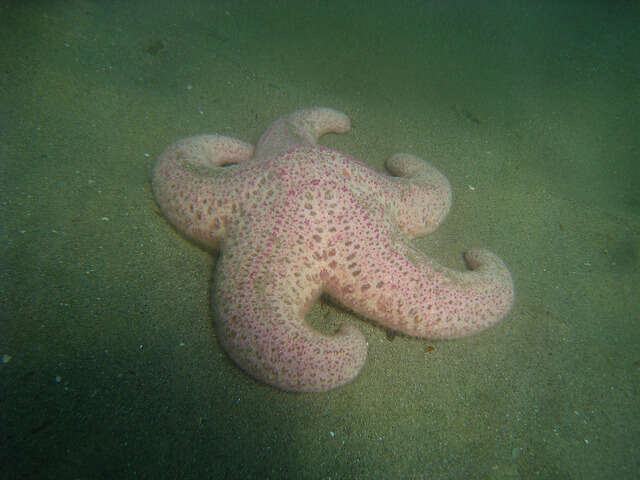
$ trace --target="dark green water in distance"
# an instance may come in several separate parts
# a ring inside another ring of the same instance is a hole
[[[640,470],[640,128],[640,3],[636,1],[403,1],[399,2],[259,1],[4,1],[0,5],[0,479],[216,478],[269,479],[634,479]],[[447,267],[463,269],[462,252],[479,245],[503,257],[514,278],[517,304],[501,324],[475,337],[443,343],[394,335],[323,300],[308,313],[311,324],[331,331],[348,322],[359,327],[369,342],[368,362],[355,382],[327,394],[299,395],[281,392],[250,379],[229,360],[216,341],[208,298],[216,256],[188,242],[167,224],[155,204],[149,182],[156,156],[175,139],[212,131],[255,143],[271,121],[294,110],[315,105],[333,107],[350,115],[353,129],[348,134],[324,136],[320,143],[347,153],[382,171],[384,159],[399,151],[414,153],[434,163],[451,181],[455,206],[439,229],[413,244]]]

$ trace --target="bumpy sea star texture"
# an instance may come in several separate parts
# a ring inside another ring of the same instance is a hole
[[[315,144],[320,136],[330,132],[343,133],[350,129],[350,119],[342,113],[325,107],[294,112],[270,125],[255,147],[240,140],[218,135],[200,135],[175,142],[160,155],[153,172],[153,190],[160,208],[177,229],[206,247],[220,250],[212,285],[212,308],[218,340],[233,361],[254,378],[287,391],[326,391],[354,380],[366,361],[367,342],[358,328],[346,324],[335,335],[324,335],[305,323],[305,314],[323,292],[346,307],[389,328],[412,336],[439,339],[468,336],[492,326],[508,312],[515,296],[510,272],[497,256],[483,249],[472,249],[464,256],[471,271],[461,272],[442,267],[411,245],[408,239],[432,232],[449,212],[452,191],[446,178],[426,161],[408,154],[396,154],[385,164],[393,177],[376,171],[345,154]]]

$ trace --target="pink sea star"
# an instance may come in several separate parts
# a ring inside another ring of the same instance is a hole
[[[385,164],[393,176],[385,175],[342,153],[315,144],[318,138],[327,132],[344,133],[350,129],[350,121],[345,114],[326,108],[313,108],[292,113],[270,125],[255,147],[239,140],[217,135],[194,136],[172,144],[160,155],[153,172],[153,191],[163,213],[178,230],[205,246],[219,250],[212,288],[212,307],[218,340],[231,358],[244,370],[259,380],[288,391],[326,391],[355,379],[366,360],[367,344],[361,331],[352,325],[343,326],[334,336],[326,336],[308,326],[303,317],[322,292],[354,311],[389,328],[419,337],[447,338],[471,335],[493,325],[510,310],[514,296],[511,274],[496,255],[477,248],[466,253],[466,261],[472,271],[460,272],[441,267],[412,246],[407,239],[433,231],[447,214],[452,200],[448,180],[429,163],[409,154],[396,154]]]

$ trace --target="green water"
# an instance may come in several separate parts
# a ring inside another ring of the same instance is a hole
[[[640,469],[640,335],[638,306],[640,295],[640,3],[634,2],[425,1],[421,2],[147,1],[5,1],[0,8],[0,389],[0,479],[186,478],[425,479],[632,479]],[[309,320],[323,329],[353,321],[369,341],[369,361],[355,383],[326,394],[286,394],[251,380],[229,361],[214,338],[208,294],[215,258],[176,233],[159,214],[149,187],[153,160],[170,141],[198,133],[215,132],[255,142],[271,121],[294,110],[314,104],[346,111],[353,121],[350,134],[324,137],[321,143],[350,154],[380,170],[389,155],[401,150],[425,157],[448,176],[454,191],[454,207],[441,228],[414,244],[446,266],[463,269],[462,251],[474,246],[486,247],[504,258],[515,280],[516,304],[502,324],[478,336],[444,343],[395,336],[324,301],[312,310]]]

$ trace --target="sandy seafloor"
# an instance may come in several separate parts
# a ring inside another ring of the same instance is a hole
[[[0,479],[196,478],[417,479],[632,479],[640,472],[640,4],[636,1],[569,2],[482,1],[364,2],[222,1],[5,1],[0,8],[0,259]],[[350,115],[353,129],[348,135],[324,137],[321,143],[346,152],[379,169],[392,153],[405,150],[428,159],[448,176],[454,191],[454,207],[441,228],[414,244],[446,266],[463,269],[462,252],[479,245],[500,254],[514,275],[517,303],[502,324],[473,338],[443,342],[388,336],[386,331],[323,301],[311,311],[309,321],[330,332],[347,321],[359,325],[369,342],[369,361],[355,382],[330,393],[295,395],[257,383],[232,364],[216,342],[208,299],[215,257],[183,239],[159,214],[149,187],[153,160],[170,141],[197,133],[216,132],[255,142],[270,122],[289,111],[314,105],[331,106]]]

